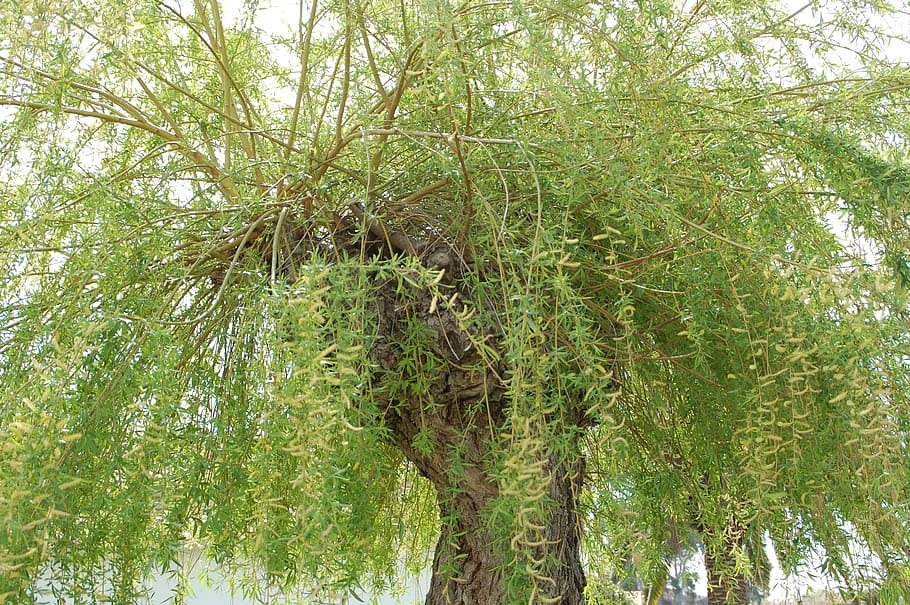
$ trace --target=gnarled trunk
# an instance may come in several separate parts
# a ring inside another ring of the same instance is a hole
[[[386,422],[393,432],[396,444],[404,454],[436,488],[443,522],[433,561],[433,572],[426,605],[499,605],[507,602],[502,581],[503,566],[502,551],[503,537],[491,535],[486,515],[492,502],[499,494],[498,486],[488,473],[490,444],[499,442],[503,401],[487,398],[481,406],[456,396],[457,391],[448,391],[454,396],[447,400],[438,393],[432,410],[415,406],[397,406],[387,414]],[[541,544],[527,547],[524,559],[548,562],[540,571],[542,579],[536,586],[537,594],[565,605],[581,604],[585,581],[580,558],[580,528],[577,512],[578,495],[583,482],[583,460],[579,454],[573,465],[552,461],[548,468],[550,480],[548,494],[550,505]],[[450,369],[445,383],[462,385],[461,393],[476,393],[479,389],[458,370]],[[437,445],[430,454],[419,452],[413,445],[419,431],[431,431]],[[487,385],[486,392],[501,397],[502,388],[496,383]]]
[[[374,377],[375,392],[388,392],[384,422],[391,431],[396,446],[437,489],[442,527],[435,553],[430,588],[426,601],[427,605],[499,605],[509,600],[503,581],[505,552],[518,547],[521,560],[540,562],[534,589],[536,596],[565,605],[581,604],[585,581],[579,552],[580,532],[577,514],[578,495],[583,481],[583,460],[579,452],[573,461],[550,459],[547,468],[549,502],[541,539],[510,543],[508,536],[493,535],[487,515],[494,500],[499,496],[499,486],[490,473],[491,449],[502,443],[508,403],[502,378],[509,372],[502,362],[486,360],[471,342],[498,343],[498,334],[492,326],[468,335],[456,316],[471,301],[453,279],[447,286],[460,300],[451,306],[438,302],[429,292],[392,282],[377,285],[376,313],[379,323],[379,337],[374,343],[370,354],[379,369]],[[414,346],[401,345],[413,337],[404,330],[416,324],[424,326],[422,348],[444,362],[423,367],[405,356]],[[387,385],[409,381],[409,376],[419,377],[426,386],[421,392],[402,395],[400,388],[390,389]],[[419,434],[431,436],[432,447],[414,446]],[[446,276],[457,275],[460,269],[448,266]]]

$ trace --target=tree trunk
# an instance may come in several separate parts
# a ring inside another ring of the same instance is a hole
[[[719,553],[712,553],[712,549],[706,544],[705,548],[704,561],[707,574],[708,605],[748,605],[749,599],[746,579],[740,575],[731,575],[733,563],[730,551],[723,551]]]
[[[665,570],[647,587],[646,594],[645,605],[658,605],[666,589],[666,587],[669,577],[669,570]]]
[[[491,500],[498,495],[498,490],[485,474],[482,466],[466,469],[464,480],[458,482],[454,495],[451,484],[438,484],[433,477],[439,478],[435,464],[430,474],[438,493],[442,527],[435,551],[430,589],[426,599],[426,605],[498,605],[511,601],[504,593],[501,552],[495,545],[497,537],[490,534],[483,513]],[[541,546],[527,547],[526,560],[547,561],[540,570],[541,580],[535,582],[534,593],[543,599],[565,605],[581,605],[585,581],[580,558],[580,534],[577,516],[577,497],[582,478],[580,458],[575,468],[568,472],[564,467],[552,472],[549,493],[552,503]],[[465,451],[465,458],[475,458],[481,449]],[[424,470],[426,461],[422,460],[418,467]],[[446,456],[440,452],[439,463]]]
[[[442,526],[435,552],[427,605],[498,605],[509,602],[502,583],[503,569],[502,545],[510,542],[491,534],[486,513],[499,492],[497,484],[489,475],[486,467],[491,444],[499,442],[499,429],[502,425],[502,401],[486,399],[483,405],[473,405],[469,399],[459,399],[453,392],[452,400],[437,394],[433,409],[410,406],[397,407],[387,414],[386,423],[392,429],[396,444],[404,454],[436,488]],[[522,560],[545,561],[534,590],[538,596],[565,605],[581,604],[585,581],[580,558],[580,528],[577,512],[578,495],[583,482],[583,460],[579,454],[573,464],[553,462],[549,465],[549,497],[551,504],[541,545],[527,547]],[[461,393],[473,393],[479,390],[459,370],[451,368],[445,383],[462,385]],[[431,453],[421,453],[413,445],[419,431],[430,431],[437,445]],[[486,391],[501,397],[502,389],[496,384],[488,384]]]
[[[508,403],[502,378],[509,372],[501,361],[490,362],[471,344],[479,340],[495,347],[500,339],[495,327],[476,328],[476,333],[466,334],[455,315],[472,304],[454,277],[461,268],[447,267],[448,288],[459,293],[459,301],[449,308],[419,288],[390,282],[378,284],[376,306],[380,335],[371,348],[371,357],[378,368],[373,377],[374,395],[386,397],[384,421],[401,453],[436,487],[442,526],[435,553],[427,605],[499,605],[511,600],[503,583],[505,559],[518,548],[521,562],[540,561],[532,591],[536,599],[568,605],[581,604],[585,581],[580,559],[577,502],[583,479],[583,460],[579,452],[574,460],[548,460],[550,506],[542,537],[528,545],[491,533],[488,512],[499,493],[498,483],[490,476],[491,448],[505,442],[501,435],[506,420]],[[425,366],[409,352],[417,349],[433,354],[435,361]],[[414,384],[418,379],[427,386],[418,393],[403,391],[401,385]],[[418,434],[431,436],[433,446],[414,447]],[[415,323],[424,326],[422,340],[416,347],[412,330]]]

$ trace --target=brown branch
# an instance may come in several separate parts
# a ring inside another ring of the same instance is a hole
[[[345,41],[342,51],[344,62],[344,73],[342,77],[342,84],[341,97],[336,117],[335,130],[335,142],[332,148],[320,162],[314,171],[314,181],[319,181],[338,154],[350,141],[356,139],[357,133],[350,134],[346,137],[342,135],[344,120],[344,113],[346,108],[349,91],[351,72],[351,56],[350,52],[351,38],[350,30],[346,28]]]
[[[186,138],[176,121],[159,98],[145,82],[142,78],[137,75],[134,77],[147,96],[158,110],[161,115],[173,131],[178,138],[185,141]]]
[[[395,207],[408,205],[442,188],[449,183],[449,177],[444,177],[424,187],[419,190],[391,203],[390,205]]]
[[[316,149],[331,99],[331,97],[340,67],[344,57],[344,52],[340,52],[335,62],[326,92],[323,96],[324,100],[312,137],[310,147],[312,149]],[[315,174],[317,169],[315,155],[309,155],[311,173]],[[330,164],[332,160],[321,162],[318,168],[322,168],[322,164]]]
[[[306,151],[289,145],[275,136],[268,134],[265,130],[254,128],[250,123],[228,115],[221,109],[209,103],[195,95],[187,89],[172,81],[159,72],[141,62],[133,60],[133,64],[173,90],[183,95],[220,118],[238,126],[246,127],[249,134],[260,136],[284,149],[289,153],[294,152],[305,156]]]
[[[422,44],[416,44],[411,50],[402,68],[397,85],[390,96],[384,99],[386,111],[383,126],[386,129],[391,128],[394,123],[394,119],[404,92],[411,81],[411,68],[414,62],[419,55],[419,51],[422,47]],[[370,174],[373,175],[377,172],[381,163],[382,156],[388,136],[389,135],[379,134],[378,139],[378,147],[370,161]]]
[[[318,1],[311,0],[311,9],[309,19],[307,23],[305,36],[299,31],[302,46],[301,65],[301,71],[296,94],[295,103],[292,113],[287,144],[285,148],[284,156],[287,160],[296,138],[296,133],[303,96],[309,72],[309,58],[311,50],[311,41],[316,22]],[[299,23],[303,24],[303,1],[299,1]]]
[[[377,67],[369,41],[369,34],[366,29],[363,6],[357,2],[357,8],[358,14],[357,25],[360,32],[368,62],[369,67],[377,87],[377,91],[381,98],[382,102],[388,104],[388,94],[384,87],[378,67]]]
[[[142,130],[154,135],[166,142],[174,145],[182,154],[215,179],[217,185],[226,199],[234,200],[239,197],[230,180],[222,171],[198,151],[187,146],[184,141],[174,134],[161,127],[144,120],[133,119],[122,116],[64,106],[56,106],[45,104],[0,97],[0,105],[14,106],[49,112],[60,111],[66,114],[98,119],[108,123],[118,124]]]
[[[172,82],[147,66],[124,53],[114,45],[107,42],[87,28],[74,24],[78,29],[97,42],[118,53],[126,64],[141,69],[192,100],[208,108],[228,122],[245,127],[235,132],[244,135],[241,139],[248,157],[253,163],[258,186],[263,187],[263,177],[257,162],[256,142],[253,133],[259,133],[265,138],[282,145],[281,141],[267,135],[253,126],[252,118],[255,114],[245,95],[226,67],[226,56],[223,61],[201,33],[177,11],[159,0],[159,4],[174,15],[183,23],[192,30],[213,55],[216,62],[223,71],[243,104],[246,121],[241,121],[237,116],[213,107]],[[139,109],[117,96],[102,89],[72,82],[66,82],[74,87],[92,91],[107,98],[134,116],[144,121],[150,121]],[[183,135],[175,120],[171,117],[165,106],[139,76],[133,72],[134,76],[149,98],[172,128],[177,137],[183,139]],[[230,158],[230,129],[226,127],[226,157]],[[214,158],[209,158],[207,163],[215,164]],[[187,142],[183,147],[190,148]],[[225,91],[229,96],[230,90]]]
[[[102,88],[88,85],[78,82],[66,80],[38,68],[27,66],[9,58],[0,56],[0,60],[21,70],[31,70],[35,75],[56,83],[65,83],[75,89],[90,93],[98,96],[109,101],[136,119],[148,121],[149,118],[138,108],[121,97],[110,92]],[[11,75],[27,82],[35,82],[31,78],[27,78],[22,74],[18,74],[14,72],[10,72]]]
[[[370,233],[384,242],[394,251],[403,252],[412,256],[417,256],[419,252],[425,248],[427,243],[420,239],[411,237],[399,229],[387,228],[379,218],[366,213],[361,203],[352,203],[348,207],[352,213],[361,224],[365,226]]]
[[[668,246],[660,248],[649,254],[626,261],[604,266],[604,271],[624,270],[647,262],[652,259],[657,258],[672,252],[678,249],[678,244],[673,244]]]
[[[200,41],[208,49],[219,69],[219,74],[223,83],[225,95],[225,112],[218,112],[229,122],[242,125],[251,132],[257,130],[253,123],[254,116],[261,124],[261,120],[256,113],[243,90],[236,81],[228,67],[228,60],[224,39],[223,28],[217,2],[211,1],[215,26],[214,34],[204,19],[201,25],[205,28],[208,39],[178,11],[159,0],[159,4],[171,13],[195,34]],[[248,158],[255,164],[257,160],[255,140],[251,137],[241,137],[241,143]],[[232,91],[236,93],[244,112],[245,121],[240,120],[233,102]],[[201,19],[205,12],[200,0],[194,0]],[[261,173],[258,168],[254,168],[257,178],[258,184],[262,185],[263,181]],[[229,157],[229,142],[226,141],[226,157]]]

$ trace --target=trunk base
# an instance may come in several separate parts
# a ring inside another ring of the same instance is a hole
[[[708,593],[707,597],[708,605],[749,605],[748,587],[746,579],[739,575],[730,575],[720,570],[732,567],[732,562],[729,556],[712,554],[706,545],[704,559],[707,572]],[[722,556],[726,565],[720,565]]]
[[[582,481],[582,463],[581,459],[569,470],[562,464],[552,471],[548,495],[551,503],[545,528],[531,545],[516,538],[510,542],[491,534],[483,512],[496,494],[495,487],[488,482],[487,488],[473,491],[462,491],[440,508],[444,524],[435,552],[432,577],[425,605],[499,605],[514,602],[545,602],[566,605],[582,605],[585,582],[580,556],[580,530],[577,514],[577,497]],[[513,567],[515,561],[527,560],[534,573],[528,575],[530,589],[526,583],[520,597],[509,592],[504,583],[505,555]],[[503,544],[512,544],[507,552],[503,552]]]

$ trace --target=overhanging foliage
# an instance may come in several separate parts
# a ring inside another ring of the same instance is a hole
[[[435,486],[444,512],[476,467],[458,445],[478,417],[491,419],[483,475],[498,491],[483,516],[505,565],[506,596],[527,601],[546,583],[547,563],[538,551],[553,504],[547,491],[555,473],[588,458],[580,517],[590,569],[620,567],[631,548],[656,569],[673,526],[694,526],[715,555],[768,536],[789,572],[820,549],[830,571],[857,582],[849,545],[858,540],[879,557],[883,598],[907,597],[910,536],[907,271],[910,217],[906,160],[910,72],[883,57],[879,13],[905,21],[907,14],[865,4],[794,8],[768,3],[329,3],[294,6],[293,27],[277,36],[259,28],[256,3],[247,3],[231,23],[214,0],[189,6],[165,2],[3,2],[0,90],[2,151],[0,330],[0,602],[29,602],[42,576],[61,593],[129,602],[149,568],[176,566],[182,544],[199,539],[217,561],[248,568],[250,591],[306,585],[308,598],[329,600],[365,585],[382,589],[423,564],[440,528]],[[435,477],[419,462],[448,447],[453,453],[446,474]],[[827,60],[843,38],[859,51],[849,70]],[[743,552],[718,563],[724,576],[746,570]],[[871,250],[870,258],[853,252],[835,219]],[[389,426],[399,418],[417,418],[410,434]],[[464,418],[449,422],[453,401],[464,405]]]

